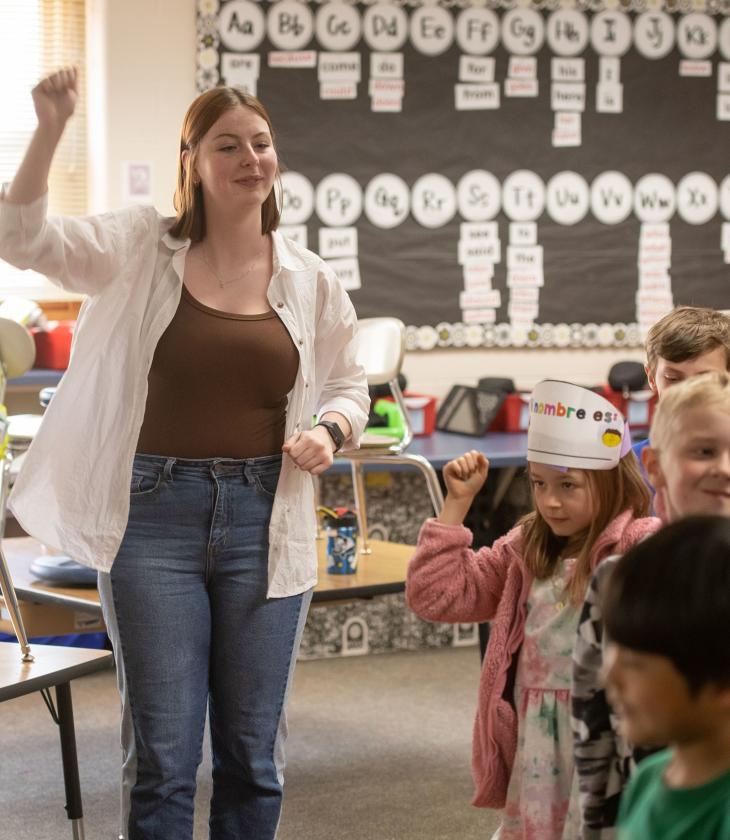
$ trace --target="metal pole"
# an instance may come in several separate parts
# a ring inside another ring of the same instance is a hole
[[[9,472],[11,456],[7,448],[2,459],[0,486],[0,590],[11,620],[14,632],[18,640],[22,654],[22,661],[27,662],[34,661],[23,623],[15,591],[2,547],[2,540],[4,536],[6,513],[6,507],[9,484]],[[7,447],[7,443],[2,443]]]

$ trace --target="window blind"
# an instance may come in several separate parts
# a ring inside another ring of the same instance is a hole
[[[86,143],[87,131],[85,81],[85,0],[0,0],[0,77],[4,80],[0,97],[0,182],[8,182],[13,178],[37,123],[30,92],[44,75],[62,66],[76,64],[80,69],[79,96],[74,115],[67,125],[56,153],[49,177],[49,213],[79,215],[87,211],[87,166]],[[0,296],[16,293],[31,295],[49,288],[46,279],[32,272],[20,272],[0,260]]]

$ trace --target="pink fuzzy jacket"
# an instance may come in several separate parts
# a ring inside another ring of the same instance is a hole
[[[491,621],[490,638],[480,677],[478,704],[473,735],[472,772],[476,787],[473,804],[480,807],[503,808],[517,744],[517,719],[507,677],[523,642],[526,606],[532,579],[523,562],[521,528],[517,527],[495,542],[491,548],[471,550],[472,534],[466,527],[445,525],[429,518],[421,529],[416,552],[409,565],[406,586],[406,597],[409,607],[424,620],[457,623]],[[592,568],[609,555],[623,553],[632,545],[660,527],[660,520],[655,518],[634,519],[630,511],[625,511],[609,524],[596,542],[591,558]]]

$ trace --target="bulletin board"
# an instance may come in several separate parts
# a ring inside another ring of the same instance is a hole
[[[677,304],[730,308],[730,1],[705,3],[628,0],[613,2],[366,3],[233,0],[198,0],[197,86],[200,92],[221,83],[245,87],[264,101],[274,124],[283,172],[282,230],[328,260],[346,285],[360,317],[394,314],[408,325],[408,348],[511,346],[638,346],[650,325]]]

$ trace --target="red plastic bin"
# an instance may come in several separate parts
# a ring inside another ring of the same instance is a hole
[[[489,428],[489,432],[526,432],[529,422],[529,406],[530,394],[515,392],[507,395],[498,413]]]
[[[437,397],[418,393],[405,391],[403,395],[410,418],[414,436],[429,436],[435,431]],[[394,402],[393,397],[384,397],[384,399]]]
[[[621,392],[612,389],[606,383],[603,387],[602,395],[620,411],[632,430],[646,430],[650,428],[657,402],[656,392],[649,395],[648,391],[630,393],[626,398]]]
[[[66,370],[69,362],[73,332],[75,321],[50,321],[44,331],[34,327],[31,331],[36,345],[36,356],[34,367],[55,370]]]

